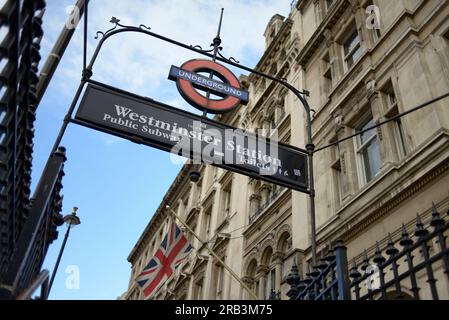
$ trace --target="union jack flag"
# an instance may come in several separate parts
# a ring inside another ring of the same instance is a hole
[[[183,233],[176,224],[175,222],[171,222],[170,227],[159,248],[152,259],[148,263],[136,279],[137,283],[143,292],[145,299],[150,299],[152,296],[162,284],[173,276],[175,268],[183,261],[187,258],[192,247]]]

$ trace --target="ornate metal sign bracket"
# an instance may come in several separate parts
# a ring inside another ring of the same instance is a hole
[[[153,32],[151,28],[143,24],[136,26],[130,26],[121,24],[119,18],[113,17],[110,22],[115,26],[104,32],[98,31],[95,37],[99,41],[88,66],[83,69],[81,81],[75,96],[65,117],[62,125],[53,147],[52,154],[56,151],[60,143],[69,123],[73,121],[72,116],[85,85],[88,83],[93,75],[93,67],[106,40],[117,34],[132,32],[144,34],[174,45],[197,53],[210,58],[214,61],[219,61],[242,70],[255,74],[280,84],[292,92],[300,101],[304,109],[307,123],[307,141],[306,148],[308,155],[308,164],[309,186],[308,190],[309,196],[310,224],[312,264],[316,266],[316,247],[315,206],[315,196],[313,170],[313,155],[315,148],[312,138],[311,119],[311,110],[306,98],[310,93],[307,91],[300,91],[286,81],[286,79],[276,77],[240,64],[234,57],[225,58],[221,51],[222,51],[220,34],[222,21],[223,10],[222,9],[217,36],[213,39],[212,50],[204,50],[200,45],[189,45]]]

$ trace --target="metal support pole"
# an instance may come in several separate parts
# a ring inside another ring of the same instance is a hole
[[[47,298],[49,297],[52,286],[58,269],[64,250],[68,239],[71,227],[71,225],[69,225],[66,232],[60,251],[51,276],[47,291]]]
[[[316,223],[315,200],[314,173],[313,166],[313,157],[315,150],[315,145],[313,144],[312,121],[310,113],[311,109],[307,101],[306,97],[310,93],[306,92],[302,93],[293,87],[290,90],[294,92],[301,102],[304,108],[306,113],[307,127],[307,143],[306,148],[308,155],[309,190],[309,208],[310,230],[310,235],[312,258],[312,268],[316,267],[317,262],[316,255],[317,257],[316,242]]]
[[[307,144],[306,148],[308,152],[308,158],[309,180],[309,207],[310,213],[309,220],[310,218],[311,237],[310,235],[311,240],[312,262],[312,267],[315,268],[317,264],[316,257],[317,253],[316,246],[316,235],[315,202],[315,191],[314,187],[313,156],[315,145],[311,144]]]
[[[342,241],[338,240],[335,248],[336,262],[336,267],[338,286],[338,300],[351,300],[350,285],[349,274],[348,270],[347,257],[347,250]]]

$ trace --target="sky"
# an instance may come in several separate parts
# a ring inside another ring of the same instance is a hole
[[[70,214],[73,206],[77,206],[81,224],[71,231],[50,295],[50,299],[116,299],[128,289],[131,268],[127,258],[180,169],[182,164],[173,164],[170,160],[170,154],[89,129],[71,124],[64,135],[61,145],[67,147],[67,158],[62,192],[64,196],[62,214]],[[147,25],[152,31],[188,44],[197,45],[208,48],[217,31],[220,9],[225,8],[221,35],[224,55],[234,57],[246,66],[254,67],[262,55],[265,45],[263,34],[270,18],[277,13],[287,17],[290,11],[291,0],[276,1],[260,0],[220,0],[216,1],[200,0],[91,0],[89,7],[88,60],[99,41],[95,39],[96,31],[110,29],[110,17],[116,17],[125,25]],[[128,33],[115,36],[106,42],[93,69],[92,79],[190,111],[195,111],[179,95],[175,83],[166,79],[171,65],[180,65],[188,59],[205,57],[148,36]],[[80,23],[38,108],[35,129],[32,182],[35,188],[63,120],[80,82],[82,67],[83,29]],[[44,37],[41,44],[42,66],[67,19],[70,6],[75,4],[76,0],[47,0],[47,7],[44,17]],[[58,239],[51,245],[43,267],[52,272],[66,230],[66,226],[60,226]],[[244,72],[231,68],[237,76]]]

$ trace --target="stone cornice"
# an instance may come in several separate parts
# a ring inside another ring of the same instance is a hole
[[[283,23],[281,28],[274,39],[269,46],[265,51],[263,55],[254,69],[262,72],[265,62],[271,58],[271,55],[275,52],[277,47],[282,44],[285,39],[288,35],[293,25],[293,21],[290,19],[286,19]],[[249,82],[253,82],[257,75],[253,73],[252,72],[249,76]]]

